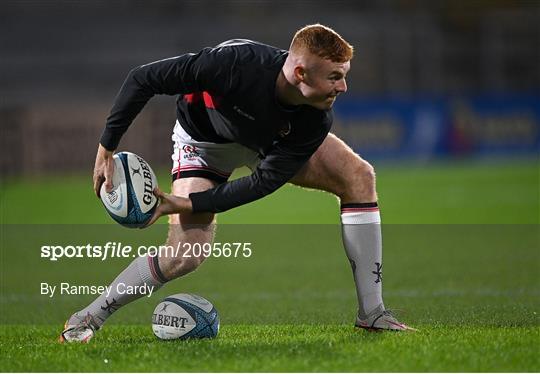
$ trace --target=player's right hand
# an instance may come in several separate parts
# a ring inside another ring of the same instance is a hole
[[[101,185],[104,184],[106,192],[110,192],[113,188],[112,181],[112,177],[114,170],[114,166],[113,151],[109,151],[100,144],[98,148],[94,169],[93,178],[93,184],[95,193],[98,198],[100,197],[100,193]]]
[[[164,193],[156,186],[153,192],[155,196],[159,199],[159,204],[155,210],[153,215],[149,221],[144,227],[148,227],[158,220],[162,216],[171,214],[188,213],[192,213],[192,201],[188,198],[177,196],[170,194]]]

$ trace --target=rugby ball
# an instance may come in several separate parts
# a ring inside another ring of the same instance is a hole
[[[158,200],[152,192],[157,185],[157,179],[149,164],[144,159],[137,155],[129,152],[121,152],[113,155],[114,165],[114,170],[112,178],[113,189],[106,193],[104,185],[101,186],[100,193],[100,197],[103,204],[108,213],[115,221],[124,226],[131,228],[139,228],[145,225],[151,218],[158,204]]]
[[[155,336],[163,340],[198,338],[215,338],[219,331],[220,322],[218,313],[214,306],[205,298],[192,294],[176,294],[167,297],[160,302],[156,307],[152,316],[152,326]]]

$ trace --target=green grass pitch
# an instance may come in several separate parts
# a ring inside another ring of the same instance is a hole
[[[432,164],[426,167],[377,166],[384,240],[384,296],[387,307],[396,309],[401,320],[421,330],[416,333],[371,333],[353,329],[356,301],[352,276],[340,242],[338,206],[333,196],[289,186],[258,202],[220,215],[219,240],[244,240],[253,242],[253,255],[247,259],[209,259],[193,274],[168,284],[150,299],[143,298],[115,313],[89,345],[62,345],[55,341],[68,314],[92,300],[92,296],[67,296],[51,298],[39,295],[39,281],[106,284],[131,260],[127,259],[107,261],[74,259],[54,263],[38,257],[42,238],[64,238],[67,242],[91,238],[96,242],[112,235],[125,242],[141,240],[162,241],[166,231],[165,221],[147,230],[127,230],[113,224],[92,194],[90,176],[69,176],[3,181],[0,201],[2,225],[0,303],[0,368],[4,371],[174,371],[178,372],[235,371],[319,371],[330,372],[395,371],[526,371],[540,372],[540,330],[539,326],[540,286],[539,174],[537,162],[480,164],[452,163]],[[180,291],[204,295],[216,305],[222,320],[219,337],[211,340],[159,342],[150,329],[150,313],[161,298]],[[160,173],[160,185],[169,185],[167,173]]]

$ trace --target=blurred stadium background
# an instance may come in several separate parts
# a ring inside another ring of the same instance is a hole
[[[394,0],[372,1],[151,1],[119,1],[3,1],[0,12],[0,37],[2,50],[0,83],[1,159],[0,169],[2,176],[32,176],[52,173],[91,172],[98,139],[115,96],[129,70],[138,65],[211,46],[230,38],[249,38],[286,49],[294,30],[306,24],[318,22],[332,26],[355,46],[356,52],[349,78],[349,92],[337,101],[334,132],[343,137],[362,155],[375,162],[411,161],[424,163],[443,158],[466,160],[507,158],[537,162],[540,142],[540,7],[537,1],[486,0],[462,1],[408,1]],[[150,102],[123,140],[120,147],[143,155],[157,168],[169,166],[170,134],[175,117],[174,98],[160,97]]]

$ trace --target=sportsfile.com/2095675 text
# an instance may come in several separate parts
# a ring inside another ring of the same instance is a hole
[[[200,257],[249,258],[252,254],[252,242],[227,242],[199,243],[179,242],[176,246],[166,245],[141,245],[134,247],[130,245],[124,245],[120,242],[108,242],[103,245],[93,245],[89,243],[82,245],[42,245],[40,250],[41,258],[45,258],[51,261],[57,261],[63,258],[97,258],[103,261],[110,258],[122,258],[148,256],[153,257]]]

